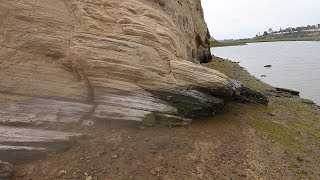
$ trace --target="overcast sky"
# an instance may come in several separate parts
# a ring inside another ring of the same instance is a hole
[[[262,33],[270,28],[278,31],[280,28],[300,26],[316,24],[320,24],[320,0],[201,0],[208,26],[212,36],[217,39],[234,39],[251,37],[255,36],[258,32]]]

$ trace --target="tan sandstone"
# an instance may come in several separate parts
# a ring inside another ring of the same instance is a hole
[[[0,129],[23,124],[36,128],[41,124],[54,123],[77,123],[87,119],[120,120],[142,121],[146,117],[153,113],[168,115],[192,116],[193,112],[214,113],[218,106],[224,105],[224,99],[232,96],[234,92],[231,81],[228,77],[217,71],[203,67],[201,64],[210,61],[211,55],[209,50],[210,38],[203,16],[200,0],[56,0],[30,0],[14,1],[0,1]],[[20,134],[28,134],[29,130],[23,128],[21,131],[15,130],[11,134],[11,142],[1,142],[6,134],[0,134],[0,143],[4,149],[17,144],[21,141],[28,141],[32,139],[37,142],[48,141],[53,141],[57,139],[55,132],[50,132],[51,136],[44,139],[35,134],[31,134],[25,137]],[[58,139],[67,139],[78,134],[64,133]],[[40,129],[35,132],[42,133]]]

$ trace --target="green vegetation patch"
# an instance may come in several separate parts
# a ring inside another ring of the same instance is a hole
[[[272,112],[273,109],[269,106],[257,105],[253,107],[252,108],[254,112],[259,112],[260,113],[261,112],[268,113]]]
[[[290,128],[283,125],[278,124],[270,121],[258,120],[251,120],[249,123],[250,126],[256,130],[259,131],[268,133],[270,139],[278,142],[291,149],[292,148],[297,148],[299,144],[298,138],[299,136],[298,132],[293,129]]]
[[[313,113],[313,111],[310,107],[310,106],[304,104],[299,102],[290,101],[290,103],[287,103],[288,107],[292,108],[295,110],[293,111],[308,113]]]
[[[211,43],[211,47],[219,47],[230,46],[234,46],[247,45],[247,43],[243,42],[227,41],[220,42],[218,41],[212,41]]]
[[[297,119],[302,119],[312,122],[310,121],[314,121],[315,122],[320,120],[320,115],[315,113],[315,110],[308,104],[303,103],[298,101],[293,101],[295,100],[289,99],[289,100],[284,98],[282,99],[278,98],[277,102],[281,103],[282,108],[287,109],[294,113],[295,113]]]
[[[317,143],[320,144],[320,129],[318,129],[315,127],[311,125],[300,123],[296,123],[295,125],[298,129],[302,130],[306,133],[312,136],[316,139]]]

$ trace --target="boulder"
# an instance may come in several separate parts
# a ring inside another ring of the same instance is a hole
[[[160,120],[166,121],[169,125],[188,124],[191,118],[198,116],[210,116],[222,110],[226,102],[238,93],[238,89],[227,76],[215,70],[204,67],[200,64],[211,61],[210,46],[210,35],[205,22],[200,0],[186,0],[182,1],[170,0],[45,0],[39,1],[29,0],[22,1],[0,1],[0,128],[9,130],[12,137],[20,137],[8,143],[3,134],[0,140],[0,154],[7,153],[10,149],[46,151],[51,150],[55,143],[68,145],[71,137],[82,135],[58,131],[49,131],[42,127],[79,124],[85,120],[141,121],[153,114]],[[42,138],[41,134],[46,134],[46,139]]]
[[[38,124],[57,122],[74,123],[84,118],[140,121],[150,113],[175,114],[187,107],[194,107],[197,111],[202,108],[218,111],[224,100],[233,96],[233,87],[230,79],[222,73],[202,66],[201,64],[211,61],[210,46],[210,35],[203,17],[203,12],[200,0],[175,1],[143,0],[100,0],[96,1],[86,0],[79,1],[75,0],[45,0],[39,1],[27,0],[25,1],[0,1],[0,8],[0,40],[0,104],[2,121],[7,124],[28,123]],[[191,99],[195,99],[195,103],[189,100],[178,103],[171,103],[170,97],[175,94]],[[203,100],[204,96],[211,100]]]
[[[276,88],[277,91],[280,92],[288,93],[294,96],[299,96],[300,94],[300,92],[294,90],[283,88]]]
[[[269,104],[269,100],[266,95],[263,94],[259,92],[253,90],[246,87],[242,87],[242,88],[239,95],[234,96],[234,101],[245,104],[261,104],[267,106]]]

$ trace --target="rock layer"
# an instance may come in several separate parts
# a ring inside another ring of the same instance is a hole
[[[10,164],[6,162],[4,162],[0,160],[0,179],[3,180],[10,180],[11,178],[11,177],[13,170],[13,166]]]
[[[86,119],[125,120],[141,121],[153,113],[168,115],[185,115],[192,118],[194,112],[205,115],[210,115],[220,108],[226,98],[230,98],[236,90],[228,77],[217,71],[203,67],[200,63],[208,62],[211,58],[210,49],[210,36],[203,15],[200,0],[187,0],[183,1],[169,0],[99,0],[95,1],[87,0],[26,0],[24,1],[0,1],[0,123],[4,125],[19,125],[23,123],[31,126],[52,123],[76,123]]]

